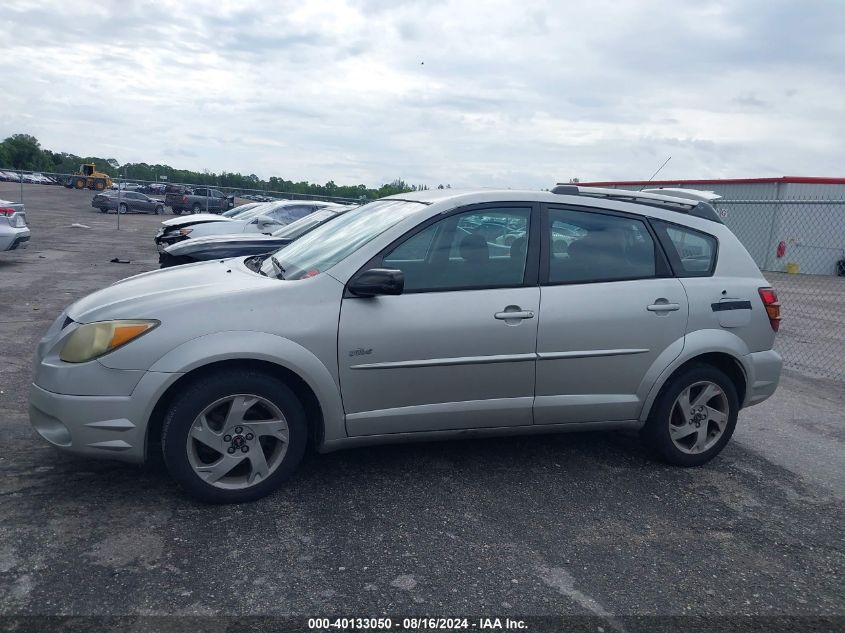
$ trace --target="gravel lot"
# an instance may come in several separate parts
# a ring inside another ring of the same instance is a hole
[[[32,239],[29,249],[0,256],[0,614],[187,615],[285,614],[366,616],[384,614],[511,616],[573,614],[607,618],[611,629],[625,629],[615,615],[845,615],[845,510],[845,392],[841,384],[788,373],[774,398],[742,413],[736,436],[721,457],[702,469],[674,469],[649,461],[635,437],[617,434],[578,434],[369,448],[307,458],[299,474],[281,491],[254,504],[223,507],[202,506],[182,496],[161,469],[76,459],[53,450],[30,429],[25,409],[31,359],[37,340],[66,304],[104,285],[157,266],[152,237],[161,217],[125,215],[117,232],[115,215],[103,216],[90,208],[91,193],[34,185],[24,188]],[[0,198],[18,199],[19,187],[0,182]],[[108,263],[114,257],[131,260],[129,264]]]

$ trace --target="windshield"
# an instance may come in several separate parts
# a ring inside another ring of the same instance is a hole
[[[233,208],[221,214],[225,217],[235,217],[244,213],[258,206],[261,203],[250,203],[242,205]]]
[[[256,216],[266,212],[270,210],[274,206],[270,203],[260,203],[260,204],[232,217],[235,219],[240,220],[249,219]]]
[[[313,276],[330,268],[388,229],[424,207],[423,203],[398,200],[384,200],[371,203],[348,212],[329,222],[324,223],[290,245],[274,253],[275,258],[284,269],[284,279],[300,279]],[[277,269],[269,256],[261,265],[261,272],[268,276],[277,277]]]
[[[271,233],[275,237],[290,238],[294,239],[302,235],[310,229],[335,215],[334,211],[322,210],[310,214],[295,221]]]

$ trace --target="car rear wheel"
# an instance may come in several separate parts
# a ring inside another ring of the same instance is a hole
[[[198,203],[194,203],[192,207],[192,213],[197,214],[201,212],[201,207]]]
[[[172,404],[165,418],[162,436],[163,455],[168,470],[180,486],[191,496],[208,503],[233,503],[251,501],[267,495],[292,475],[302,459],[307,439],[307,426],[304,410],[296,395],[280,380],[263,372],[247,369],[222,371],[191,383]]]
[[[101,213],[108,213],[108,208],[106,207],[102,207],[99,209]]]
[[[181,215],[182,213],[182,209],[172,208],[172,211],[174,215]]]
[[[118,209],[118,213],[123,214],[127,213],[128,209],[128,207],[126,203],[120,203]]]
[[[164,207],[160,205],[159,205],[155,207],[154,212],[155,215],[160,215],[164,213]]]
[[[693,365],[674,375],[664,387],[654,404],[642,433],[644,440],[656,455],[665,462],[680,466],[697,466],[706,463],[718,455],[731,438],[736,425],[739,409],[739,402],[735,385],[724,372],[710,365]]]

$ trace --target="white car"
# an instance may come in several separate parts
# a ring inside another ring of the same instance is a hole
[[[0,200],[0,252],[15,250],[19,248],[26,248],[30,239],[30,231],[27,225],[24,207],[23,203],[18,203],[2,200]]]
[[[227,235],[239,233],[257,233],[270,234],[282,227],[323,208],[330,207],[342,207],[343,205],[321,201],[280,201],[260,205],[232,219],[210,214],[197,214],[181,218],[176,218],[163,222],[163,228],[155,235],[155,242],[159,253],[163,253],[167,247],[183,240],[214,235]]]
[[[52,184],[52,180],[45,176],[41,173],[32,173],[30,176],[35,184]]]

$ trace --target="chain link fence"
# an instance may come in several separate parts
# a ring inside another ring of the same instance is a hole
[[[727,196],[713,203],[726,225],[737,235],[771,284],[776,288],[782,304],[783,319],[775,345],[783,356],[786,366],[811,376],[845,381],[845,193],[842,197],[825,196],[817,198],[805,196],[787,199],[731,199]]]

